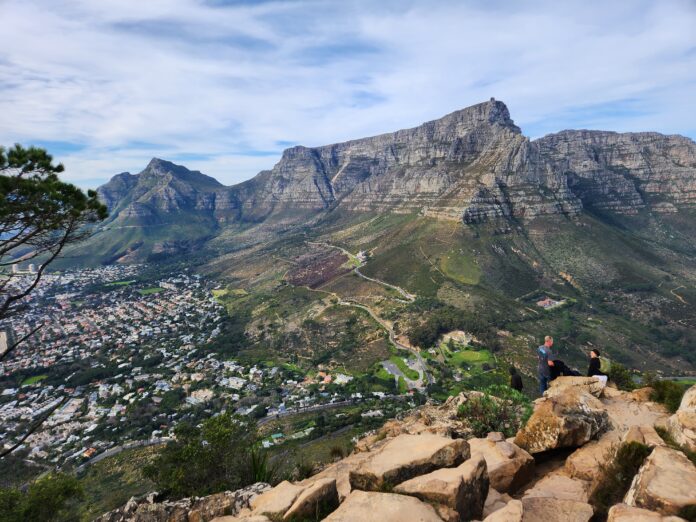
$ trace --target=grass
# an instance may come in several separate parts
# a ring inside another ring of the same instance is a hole
[[[126,450],[113,457],[105,459],[88,467],[86,471],[80,480],[85,492],[85,502],[80,508],[80,516],[82,521],[89,521],[106,512],[121,506],[127,502],[131,496],[141,495],[154,490],[154,484],[142,475],[141,470],[155,455],[158,449],[155,445],[150,447]]]
[[[412,380],[416,380],[421,376],[418,372],[410,368],[406,363],[403,358],[397,355],[393,355],[388,359],[397,366],[408,379]]]
[[[151,287],[149,288],[144,289],[140,289],[139,288],[138,293],[143,296],[147,295],[154,294],[164,291],[164,289],[160,287]]]
[[[29,377],[22,382],[22,386],[35,384],[47,378],[49,376],[44,374],[45,375],[38,375]]]
[[[125,281],[120,281],[108,283],[104,286],[110,287],[115,286],[127,286],[131,284],[136,282],[136,280],[129,280]]]
[[[462,351],[453,352],[448,360],[455,365],[460,366],[464,363],[471,365],[475,364],[480,365],[484,363],[489,363],[493,361],[493,357],[489,350],[460,350]]]
[[[443,255],[440,262],[440,268],[446,276],[458,282],[469,285],[475,285],[479,283],[481,276],[481,271],[471,256],[466,256],[456,250],[452,250]]]

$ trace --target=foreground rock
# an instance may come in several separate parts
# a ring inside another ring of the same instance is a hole
[[[481,456],[472,458],[455,468],[444,468],[406,481],[396,487],[393,492],[413,496],[429,503],[442,504],[456,511],[460,520],[480,519],[489,489],[489,482],[485,460]]]
[[[515,444],[532,454],[559,448],[570,447],[577,447],[597,438],[610,427],[608,415],[599,399],[578,387],[568,387],[561,393],[548,397],[544,397],[536,401],[534,411],[526,426],[518,432],[514,440]]]
[[[285,481],[274,488],[254,498],[250,503],[251,515],[266,516],[275,519],[281,518],[285,520],[306,518],[320,512],[329,511],[335,508],[339,502],[336,486],[336,480],[332,478],[324,478],[316,481],[310,485],[298,485]]]
[[[233,492],[224,492],[200,498],[187,498],[176,501],[154,502],[155,494],[150,494],[146,498],[139,500],[132,498],[122,507],[98,517],[94,522],[155,522],[166,521],[189,522],[205,522],[214,518],[229,515],[235,515],[250,506],[250,502],[259,495],[271,489],[270,485],[263,483],[258,483]]]
[[[696,451],[696,384],[686,391],[683,397],[679,408],[675,414],[668,419],[667,426],[670,434],[677,443],[687,448],[691,451]]]
[[[631,426],[623,438],[623,442],[637,442],[652,448],[659,446],[665,446],[664,442],[653,426]]]
[[[353,522],[364,521],[397,522],[413,521],[424,522],[443,522],[433,507],[411,496],[385,493],[353,491],[339,508],[326,518],[324,522]]]
[[[635,477],[623,501],[630,506],[640,507],[668,515],[677,514],[680,509],[686,506],[696,505],[696,466],[681,452],[665,447],[656,447],[646,460]]]
[[[544,395],[550,397],[565,394],[570,389],[577,389],[591,394],[596,397],[600,397],[605,387],[605,385],[595,377],[576,376],[578,377],[567,376],[569,377],[559,377],[550,382],[547,390]]]
[[[618,504],[609,509],[607,522],[686,522],[683,518],[675,516],[664,516],[656,512],[630,506],[623,504]]]
[[[530,454],[516,445],[505,440],[500,433],[491,433],[488,437],[471,439],[468,441],[472,459],[478,456],[483,457],[486,462],[491,487],[502,493],[515,491],[529,479],[534,465],[534,460]]]
[[[409,479],[440,468],[456,466],[468,457],[470,453],[468,443],[460,439],[450,439],[436,435],[428,434],[418,435],[401,435],[391,440],[369,458],[360,464],[357,469],[350,471],[350,483],[352,488],[370,491],[377,491],[389,486],[394,486]]]
[[[590,494],[590,483],[580,479],[569,477],[561,473],[553,473],[543,478],[534,485],[535,486],[525,492],[524,498],[540,497],[545,498],[552,498],[566,500],[572,500],[585,503],[588,501]]]
[[[522,498],[523,512],[522,522],[588,522],[592,517],[594,512],[592,506],[583,502],[550,498],[538,497]]]

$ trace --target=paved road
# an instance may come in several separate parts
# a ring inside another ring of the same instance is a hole
[[[293,415],[316,411],[346,406],[354,404],[354,400],[345,400],[336,402],[311,406],[304,408],[294,408],[278,414],[264,417],[258,420],[257,425],[260,426],[277,419]]]

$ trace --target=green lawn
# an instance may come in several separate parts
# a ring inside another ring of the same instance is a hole
[[[131,284],[136,282],[136,280],[130,280],[126,281],[120,281],[108,283],[104,286],[127,286]]]
[[[22,382],[22,386],[35,384],[47,378],[49,376],[47,375],[36,375],[38,376],[33,376],[26,379]]]
[[[403,358],[397,355],[393,355],[388,359],[397,366],[403,373],[406,377],[412,380],[417,380],[420,376],[418,372],[408,367]]]
[[[138,292],[139,293],[143,296],[158,293],[164,291],[164,289],[159,287],[152,287],[144,289],[139,289]]]

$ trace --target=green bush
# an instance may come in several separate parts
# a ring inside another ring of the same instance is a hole
[[[256,452],[256,426],[250,419],[224,414],[205,420],[201,428],[182,423],[175,429],[176,439],[168,443],[150,465],[145,467],[144,475],[154,481],[161,493],[170,498],[207,495],[226,490],[234,490],[253,483],[257,477],[268,474],[268,462]]]
[[[600,470],[598,486],[590,500],[595,509],[595,517],[599,520],[606,520],[609,508],[615,504],[621,502],[629,488],[634,477],[645,460],[652,450],[647,446],[637,442],[629,442],[613,447],[599,464]]]
[[[646,385],[654,388],[649,399],[664,404],[668,410],[674,413],[678,409],[684,394],[689,387],[674,381],[664,380],[660,380],[650,375],[646,380]]]
[[[616,384],[616,385],[620,390],[631,391],[635,389],[636,385],[633,379],[633,372],[624,366],[613,361],[607,374],[609,380]]]
[[[460,418],[465,418],[475,437],[484,437],[490,432],[501,432],[507,437],[514,436],[517,432],[526,422],[532,412],[532,407],[529,398],[517,391],[512,389],[505,385],[492,385],[482,390],[483,395],[477,395],[471,394],[466,402],[459,407],[458,414]]]
[[[84,494],[81,486],[76,478],[65,474],[49,474],[31,484],[26,493],[14,488],[0,488],[0,519],[4,522],[42,521],[46,522],[77,519],[73,510],[74,506],[74,501],[83,498]]]

